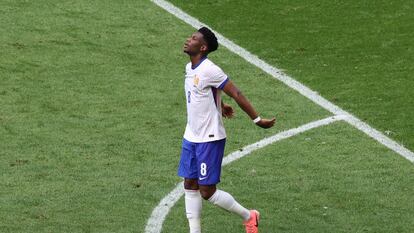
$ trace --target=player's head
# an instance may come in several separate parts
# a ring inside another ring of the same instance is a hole
[[[190,56],[195,55],[200,53],[204,55],[206,55],[218,49],[218,44],[217,39],[214,33],[209,29],[205,27],[202,27],[196,32],[191,35],[186,41],[184,45],[184,52],[190,55]]]

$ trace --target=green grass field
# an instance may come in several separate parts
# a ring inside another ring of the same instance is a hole
[[[0,232],[143,232],[153,207],[181,181],[176,175],[181,140],[186,120],[183,71],[188,59],[181,51],[184,40],[195,30],[149,1],[19,1],[2,0],[0,6]],[[413,73],[413,13],[414,3],[401,1],[368,3],[352,1],[346,3],[323,1],[315,5],[298,1],[252,1],[194,1],[190,4],[177,0],[171,1],[224,35],[313,89],[331,101],[413,150]],[[346,123],[338,122],[282,141],[260,150],[224,168],[221,188],[230,192],[245,206],[258,208],[263,214],[261,232],[414,232],[414,165]],[[269,130],[258,129],[238,108],[236,119],[224,121],[229,135],[226,154],[278,132],[330,116],[328,112],[225,49],[221,48],[209,57],[222,67],[264,116],[277,116],[277,125]],[[203,232],[244,232],[239,218],[211,206],[205,201],[203,212]],[[188,232],[181,199],[167,217],[163,232],[174,233]],[[234,101],[224,99],[235,107]]]

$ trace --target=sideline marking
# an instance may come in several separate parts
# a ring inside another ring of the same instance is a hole
[[[231,51],[275,78],[298,92],[312,101],[335,115],[342,115],[346,116],[346,121],[353,126],[390,149],[399,154],[414,164],[414,153],[386,136],[379,131],[373,128],[367,124],[324,98],[314,91],[297,81],[287,75],[280,70],[272,66],[233,42],[226,38],[216,31],[212,30],[218,39],[219,43]],[[167,1],[161,0],[150,0],[162,8],[193,27],[197,29],[204,26],[210,27],[184,12]]]
[[[331,124],[331,123],[342,120],[345,120],[346,116],[333,116],[324,119],[308,123],[299,127],[284,131],[267,138],[265,138],[257,142],[244,147],[240,150],[233,152],[226,156],[223,160],[222,166],[227,165],[255,151],[278,141],[289,138],[296,135],[315,128]],[[154,209],[150,217],[147,222],[144,233],[161,233],[163,223],[170,210],[175,204],[184,194],[183,183],[184,182],[180,182],[168,195],[163,198],[160,202]]]

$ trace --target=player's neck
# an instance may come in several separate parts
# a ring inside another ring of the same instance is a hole
[[[192,68],[195,69],[201,62],[207,58],[207,55],[201,54],[196,54],[198,55],[190,56],[190,60],[192,64]]]

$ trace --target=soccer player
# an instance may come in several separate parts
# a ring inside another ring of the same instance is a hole
[[[259,215],[258,210],[248,210],[237,202],[232,195],[224,191],[217,189],[216,185],[220,182],[221,167],[226,139],[226,134],[223,124],[222,117],[230,118],[234,116],[234,111],[232,107],[222,102],[220,96],[221,90],[234,99],[239,106],[252,120],[258,127],[269,128],[274,125],[276,119],[262,119],[255,110],[248,100],[220,68],[207,58],[207,55],[218,48],[218,43],[215,35],[209,28],[203,27],[186,39],[183,50],[189,55],[190,61],[186,66],[185,83],[185,91],[187,107],[187,123],[182,144],[181,158],[178,170],[178,175],[184,178],[185,200],[186,215],[189,221],[190,233],[201,233],[201,227],[200,221],[202,205],[202,198],[228,211],[241,216],[247,233],[258,233]]]

